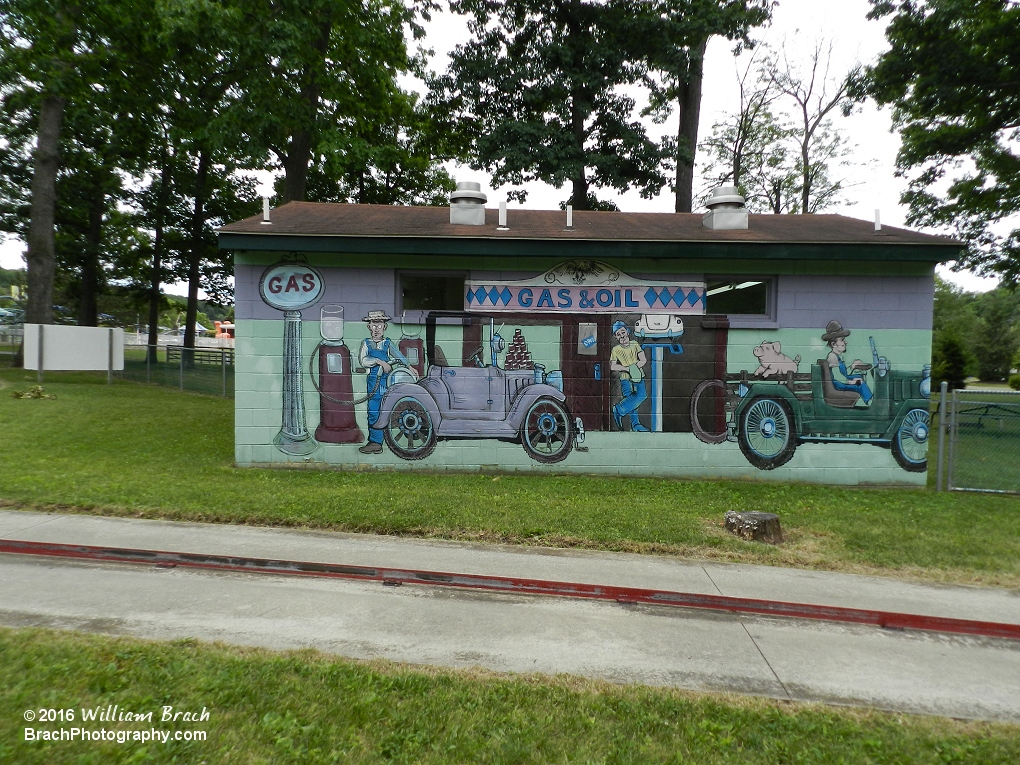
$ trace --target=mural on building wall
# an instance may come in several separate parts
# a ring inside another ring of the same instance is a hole
[[[768,471],[791,461],[800,443],[868,443],[889,448],[899,466],[915,473],[927,469],[929,371],[894,370],[869,337],[872,361],[849,360],[849,345],[860,345],[851,331],[834,318],[808,347],[780,329],[732,351],[728,318],[705,314],[704,284],[641,281],[603,264],[587,261],[562,265],[533,279],[514,282],[467,282],[464,312],[428,312],[421,323],[395,323],[383,306],[358,315],[358,348],[354,352],[344,344],[343,305],[320,308],[320,342],[304,364],[299,356],[301,307],[308,308],[307,295],[296,295],[288,303],[270,291],[269,297],[285,314],[283,426],[274,444],[287,454],[306,455],[323,443],[352,450],[351,461],[388,452],[404,460],[423,460],[435,452],[439,443],[469,439],[503,441],[519,445],[532,461],[553,465],[587,450],[586,433],[640,432],[653,446],[656,433],[690,433],[706,444],[735,443],[750,465]],[[319,423],[312,438],[305,427],[301,377],[307,372],[319,397]],[[747,355],[745,371],[727,372],[743,365],[729,354]],[[802,363],[803,352],[824,356],[811,364]],[[301,268],[287,266],[297,277],[297,290],[304,284]],[[365,382],[362,395],[353,394],[357,378]],[[746,339],[754,330],[739,330]]]
[[[908,472],[926,471],[929,427],[930,366],[918,371],[893,371],[888,359],[879,355],[874,338],[869,338],[872,354],[872,364],[856,359],[848,364],[843,356],[851,332],[832,319],[820,337],[830,350],[827,357],[812,364],[810,373],[798,373],[800,355],[792,359],[781,353],[779,343],[765,341],[752,350],[761,363],[754,371],[701,382],[691,399],[691,416],[694,434],[702,441],[713,444],[736,439],[744,456],[754,466],[765,471],[788,463],[800,443],[869,443],[889,447],[897,463]]]

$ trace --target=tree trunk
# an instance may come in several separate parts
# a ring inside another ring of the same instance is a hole
[[[157,208],[155,218],[154,247],[152,267],[150,281],[147,353],[149,362],[157,361],[159,310],[161,294],[162,258],[165,213],[169,203],[169,180],[170,172],[168,159],[165,152],[162,157],[160,188],[157,197]]]
[[[89,224],[87,236],[85,256],[82,266],[82,274],[78,316],[78,325],[94,327],[98,325],[98,311],[97,300],[100,266],[99,260],[102,232],[103,215],[106,208],[106,201],[104,189],[106,172],[100,169],[96,174],[92,200],[89,211]]]
[[[680,88],[678,97],[679,117],[678,149],[675,211],[689,213],[693,208],[693,187],[694,165],[698,136],[703,76],[703,62],[707,46],[707,38],[691,51],[691,58],[688,79]],[[684,154],[684,147],[689,148],[689,160]]]
[[[571,93],[571,128],[580,165],[577,176],[572,179],[572,187],[571,204],[574,210],[589,210],[589,185],[586,175],[584,141],[585,143],[585,126],[584,121],[586,112],[579,101],[583,97],[576,91]]]
[[[183,342],[185,348],[195,349],[195,326],[197,319],[197,295],[200,279],[200,269],[204,247],[203,238],[205,219],[205,211],[204,207],[208,172],[210,164],[210,154],[208,149],[201,149],[199,157],[199,162],[196,176],[195,195],[191,237],[191,247],[188,276],[189,280],[185,332]],[[193,355],[186,354],[189,363],[193,363]]]
[[[305,69],[300,96],[306,119],[292,133],[286,156],[283,161],[285,174],[282,202],[303,201],[306,195],[308,169],[311,158],[315,123],[318,113],[321,90],[319,68],[325,65],[332,28],[332,15],[328,14],[323,18],[318,39],[313,42],[313,51],[319,55],[315,65],[311,65]]]
[[[801,205],[800,214],[808,214],[812,188],[810,175],[809,156],[809,147],[806,139],[802,147],[802,157],[803,169],[802,182]]]
[[[27,245],[28,298],[25,319],[26,323],[53,324],[53,288],[55,265],[54,225],[56,198],[56,177],[59,166],[59,138],[66,99],[58,95],[50,94],[43,97],[39,113],[39,126],[31,190],[30,224]]]

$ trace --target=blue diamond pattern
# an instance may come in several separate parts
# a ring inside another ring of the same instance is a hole
[[[466,302],[469,307],[473,304],[474,300],[474,294],[473,290],[468,290],[465,297]]]
[[[508,305],[512,297],[512,294],[508,288],[504,287],[499,294],[499,296],[504,306]]]
[[[654,306],[657,294],[653,288],[649,287],[645,292],[644,297],[646,302],[649,307],[653,307]]]
[[[692,307],[697,305],[699,301],[703,301],[704,297],[703,293],[699,295],[699,291],[695,289],[692,289],[687,297],[687,301]]]
[[[475,290],[475,298],[476,302],[480,305],[484,304],[486,293],[485,288],[480,287]]]
[[[487,294],[493,306],[497,305],[497,301],[499,293],[497,289],[493,285],[489,290]]]

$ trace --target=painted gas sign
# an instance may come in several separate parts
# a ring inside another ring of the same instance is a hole
[[[261,297],[268,305],[279,310],[288,311],[300,310],[313,304],[319,300],[323,292],[323,280],[319,273],[305,264],[297,263],[280,263],[268,268],[263,274],[259,288]]]

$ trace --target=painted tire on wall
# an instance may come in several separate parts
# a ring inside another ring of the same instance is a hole
[[[532,459],[544,463],[554,463],[562,460],[570,453],[574,435],[574,428],[572,418],[563,405],[554,399],[540,398],[530,406],[520,428],[520,438],[525,451]]]
[[[927,468],[927,454],[928,438],[930,430],[930,416],[928,411],[919,408],[908,411],[898,428],[891,445],[894,458],[901,467],[910,472],[925,472]]]
[[[797,444],[794,419],[788,404],[784,400],[765,397],[760,397],[752,400],[740,417],[738,440],[741,451],[750,464],[762,470],[769,470],[787,463],[793,457]]]
[[[717,379],[708,379],[701,382],[692,393],[690,414],[693,434],[701,441],[710,444],[720,444],[727,440],[726,412],[725,407],[727,393],[724,381]]]
[[[403,397],[396,402],[391,411],[384,433],[386,444],[393,453],[405,460],[419,460],[425,458],[434,450],[436,443],[435,427],[431,417],[424,405],[414,397]]]

